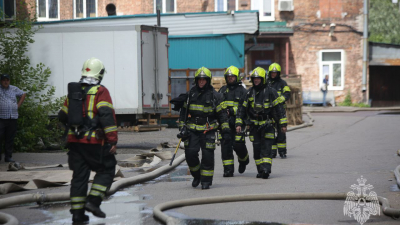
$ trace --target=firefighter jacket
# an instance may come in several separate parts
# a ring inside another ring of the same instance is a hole
[[[68,142],[80,143],[93,144],[102,144],[104,140],[112,145],[117,144],[118,139],[116,121],[115,112],[113,106],[111,97],[109,92],[107,88],[101,85],[95,85],[88,90],[86,98],[84,105],[85,108],[82,107],[83,115],[84,117],[88,116],[91,120],[97,116],[98,119],[97,128],[94,132],[86,131],[84,138],[78,139],[73,131],[69,128],[68,135]],[[67,124],[68,122],[68,108],[69,104],[67,98],[64,103],[59,113],[59,117],[60,121]],[[90,135],[90,138],[87,137]]]
[[[285,104],[290,98],[290,91],[291,91],[286,81],[285,81],[279,77],[279,78],[272,79],[268,79],[268,81],[272,88],[274,88],[277,92],[279,96],[279,103],[283,103],[285,108],[286,108],[286,104]]]
[[[222,95],[214,90],[212,86],[208,85],[207,87],[201,89],[195,86],[188,92],[188,99],[184,104],[180,112],[179,127],[180,129],[185,123],[185,118],[187,118],[186,125],[189,130],[195,131],[199,131],[214,130],[218,128],[218,120],[221,124],[221,129],[225,132],[229,132],[228,116],[227,115],[226,108],[222,100]],[[189,107],[187,107],[187,102],[189,103]],[[187,113],[187,109],[189,110]]]
[[[243,101],[247,92],[247,89],[242,86],[241,82],[238,82],[232,85],[226,85],[222,87],[219,91],[223,96],[223,102],[225,106],[229,111],[229,125],[234,128],[235,123],[235,119],[237,114],[239,105],[243,104]]]
[[[272,88],[268,85],[262,85],[264,86],[258,89],[251,87],[246,94],[243,103],[240,105],[236,119],[236,126],[243,126],[243,120],[248,116],[251,125],[261,126],[266,124],[272,119],[279,122],[282,126],[287,126],[287,120],[285,110],[282,105],[279,101],[279,96],[275,89]]]

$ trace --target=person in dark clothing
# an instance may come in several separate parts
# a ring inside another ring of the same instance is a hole
[[[241,80],[239,74],[239,70],[236,66],[231,66],[226,69],[224,76],[227,84],[219,89],[219,93],[223,94],[223,102],[226,107],[229,118],[230,136],[226,135],[227,139],[222,139],[222,144],[221,148],[222,154],[222,159],[224,170],[224,177],[234,177],[234,159],[233,150],[235,151],[238,157],[239,167],[238,172],[242,173],[246,170],[246,166],[249,162],[249,157],[247,149],[245,143],[245,133],[236,133],[235,121],[237,113],[238,108],[243,102],[243,100],[247,91],[242,85]],[[244,130],[245,125],[244,123],[241,130]]]
[[[236,129],[237,133],[240,133],[243,125],[243,122],[248,115],[250,122],[250,135],[249,137],[253,144],[254,159],[256,164],[258,173],[256,177],[259,178],[268,179],[271,172],[272,160],[271,156],[272,150],[272,146],[274,142],[274,129],[271,124],[271,119],[273,119],[281,125],[282,132],[286,132],[287,119],[286,118],[285,111],[281,103],[279,103],[279,97],[278,92],[266,84],[266,71],[260,67],[256,67],[251,74],[251,79],[253,86],[247,92],[242,105],[240,105],[236,119]]]
[[[268,73],[268,82],[277,92],[279,96],[278,101],[284,105],[282,106],[286,109],[287,108],[286,103],[290,98],[291,94],[291,91],[285,80],[284,82],[280,75],[281,73],[281,67],[278,63],[274,63],[269,66]],[[285,159],[287,154],[287,144],[286,133],[282,131],[280,123],[274,123],[277,133],[277,137],[275,138],[275,142],[273,146],[272,154],[272,158],[275,158],[278,152],[281,158]]]
[[[329,81],[329,75],[325,75],[325,79],[324,77],[322,85],[321,88],[322,93],[323,91],[323,107],[327,107],[326,100],[326,96],[328,91]]]
[[[181,133],[184,132],[184,140],[186,160],[193,178],[192,187],[197,187],[201,181],[202,189],[209,189],[212,183],[214,171],[215,132],[218,127],[218,120],[221,124],[222,131],[224,137],[230,136],[228,120],[226,111],[222,101],[222,95],[214,90],[211,84],[211,80],[212,76],[211,71],[204,67],[200,67],[195,73],[195,86],[187,93],[188,99],[181,109],[180,113],[179,126]],[[201,148],[202,154],[201,163],[199,159],[199,152]]]
[[[95,58],[91,58],[85,61],[82,70],[82,77],[79,83],[69,83],[68,88],[70,91],[70,85],[78,85],[77,92],[70,93],[58,115],[60,121],[67,125],[68,135],[68,159],[69,167],[73,172],[70,194],[71,200],[71,212],[73,222],[85,222],[89,221],[89,217],[85,213],[85,209],[90,212],[95,216],[105,218],[106,214],[100,209],[100,205],[114,179],[116,162],[115,155],[118,138],[115,114],[108,89],[100,84],[104,75],[105,69],[103,63],[99,60]],[[91,170],[96,172],[90,192],[87,197],[88,181]],[[85,122],[85,126],[73,126],[74,119],[82,116]]]

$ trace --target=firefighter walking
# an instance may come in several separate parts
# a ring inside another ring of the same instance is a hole
[[[195,85],[187,94],[187,100],[184,104],[180,112],[179,127],[181,131],[180,137],[184,140],[186,160],[190,170],[191,174],[194,178],[192,184],[193,187],[197,187],[201,183],[202,189],[209,189],[212,183],[214,172],[215,132],[218,127],[218,120],[221,124],[223,135],[229,135],[229,128],[227,114],[223,104],[221,94],[215,91],[211,84],[212,75],[210,70],[204,67],[200,67],[195,73]],[[201,163],[199,159],[199,154],[200,148],[202,154]]]
[[[242,104],[247,91],[243,86],[239,74],[239,70],[236,66],[231,66],[226,69],[224,74],[227,85],[223,86],[219,91],[223,96],[223,100],[228,114],[229,121],[230,135],[225,135],[225,138],[222,138],[222,144],[221,149],[224,172],[223,177],[234,177],[234,158],[233,151],[235,151],[238,157],[238,161],[239,165],[238,171],[240,174],[244,172],[249,161],[249,157],[247,149],[245,143],[245,135],[243,132],[239,133],[236,133],[235,121],[239,105]],[[244,130],[245,123],[240,127]]]
[[[85,222],[89,221],[89,217],[85,213],[85,209],[97,217],[106,218],[105,213],[101,211],[100,206],[101,203],[111,185],[114,178],[116,161],[114,154],[116,153],[116,145],[118,140],[115,114],[108,89],[100,84],[103,78],[105,71],[103,63],[99,60],[95,58],[90,58],[84,62],[82,70],[82,76],[79,83],[68,83],[68,97],[58,115],[61,122],[67,125],[68,137],[68,159],[69,167],[73,172],[70,191],[72,222]],[[96,172],[90,192],[87,197],[88,181],[91,170]]]
[[[278,100],[283,106],[286,111],[286,101],[289,100],[291,95],[290,92],[291,91],[286,82],[280,77],[281,71],[281,67],[278,63],[274,63],[269,66],[268,73],[268,82],[277,92],[279,96]],[[287,144],[286,133],[282,131],[282,127],[280,123],[274,123],[277,133],[277,137],[275,138],[275,142],[273,147],[272,158],[276,158],[278,152],[281,158],[285,159],[287,154]]]
[[[251,126],[249,139],[253,142],[254,159],[256,164],[258,173],[256,177],[259,178],[267,179],[271,173],[272,159],[272,146],[274,142],[274,129],[271,124],[270,120],[274,117],[273,119],[281,124],[282,128],[282,132],[286,132],[287,121],[284,108],[279,102],[279,97],[277,92],[266,84],[266,71],[260,67],[256,67],[251,73],[251,79],[253,86],[248,91],[245,97],[242,105],[240,105],[236,119],[236,132],[241,132],[243,122],[248,115]]]

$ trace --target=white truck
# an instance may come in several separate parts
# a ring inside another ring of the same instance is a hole
[[[169,108],[168,99],[168,29],[163,27],[139,25],[95,26],[91,27],[81,26],[79,22],[66,27],[48,26],[44,25],[34,36],[35,42],[30,45],[28,52],[32,65],[43,63],[52,70],[48,83],[56,87],[55,97],[67,96],[67,83],[72,82],[78,82],[81,76],[81,69],[84,61],[92,57],[100,59],[105,66],[106,72],[102,84],[109,89],[117,117],[118,122],[134,122],[140,118],[148,118],[152,114],[156,116],[167,112]]]

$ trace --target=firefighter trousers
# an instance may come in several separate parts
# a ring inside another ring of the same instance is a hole
[[[192,176],[196,178],[200,177],[201,183],[212,183],[213,176],[214,172],[214,162],[215,140],[215,130],[211,130],[204,134],[203,131],[195,131],[189,130],[189,138],[185,142],[185,154],[186,160],[190,170]],[[200,149],[202,155],[200,163],[199,154]]]
[[[111,146],[107,145],[103,146],[96,144],[69,143],[68,161],[70,170],[73,170],[73,177],[71,183],[70,195],[71,201],[71,210],[79,210],[84,209],[85,202],[90,202],[99,207],[106,193],[106,192],[110,187],[114,179],[116,162],[115,156],[108,152]],[[91,171],[95,171],[96,173],[88,197],[87,194],[89,177]]]
[[[239,164],[242,164],[247,165],[249,162],[249,157],[247,149],[245,142],[245,134],[236,134],[236,129],[235,129],[231,127],[230,133],[229,134],[230,138],[226,140],[223,136],[222,138],[221,147],[221,153],[224,170],[224,173],[234,173],[234,156],[233,151],[235,151],[236,155],[237,155]]]
[[[282,127],[280,124],[276,124],[276,129],[277,135],[275,139],[272,153],[272,157],[276,157],[278,151],[279,155],[285,155],[287,154],[286,141],[286,133],[284,133],[281,131]]]
[[[253,127],[250,133],[250,139],[253,143],[253,147],[254,159],[257,167],[258,173],[266,172],[267,173],[271,173],[272,161],[272,146],[274,142],[274,128],[270,125],[260,130],[258,125]]]

